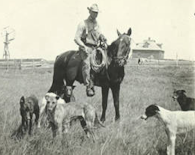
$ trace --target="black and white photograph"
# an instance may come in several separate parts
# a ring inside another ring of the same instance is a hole
[[[0,8],[0,143],[0,155],[195,155],[195,0],[189,0],[69,0],[8,0],[1,1]]]

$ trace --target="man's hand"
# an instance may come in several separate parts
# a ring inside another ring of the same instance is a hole
[[[86,46],[84,46],[84,51],[88,56],[89,52],[89,48]]]
[[[80,48],[84,53],[88,55],[89,51],[89,48],[88,47],[84,45],[85,46],[80,46]]]
[[[99,39],[101,42],[106,42],[107,40],[103,34],[100,34]]]

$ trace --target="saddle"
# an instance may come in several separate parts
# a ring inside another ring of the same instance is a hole
[[[107,56],[106,51],[99,47],[97,49],[96,47],[90,56],[91,68],[91,69],[97,73],[101,71],[106,65],[107,60]],[[68,54],[67,60],[67,64],[68,66],[72,66],[73,64],[76,65],[76,64],[80,66],[81,67],[83,66],[81,57],[79,51],[79,50],[77,51],[73,51],[69,53],[71,54]]]
[[[63,62],[65,62],[64,67],[63,67],[66,71],[66,78],[69,79],[73,79],[75,78],[78,82],[83,83],[82,69],[83,63],[83,62],[80,55],[79,51],[69,51],[63,54],[64,55],[62,59],[64,59]],[[102,74],[102,72],[104,72],[107,61],[107,55],[106,50],[104,50],[99,47],[97,47],[95,51],[93,53],[91,57],[91,74],[92,74],[96,77],[97,74]]]

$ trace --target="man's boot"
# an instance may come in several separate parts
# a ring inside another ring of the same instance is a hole
[[[91,89],[88,85],[86,89],[87,96],[91,97],[95,95],[95,93],[94,92],[92,87]]]
[[[95,89],[94,91],[93,81],[91,79],[89,84],[90,85],[88,85],[86,90],[87,92],[87,96],[91,97],[95,95]]]

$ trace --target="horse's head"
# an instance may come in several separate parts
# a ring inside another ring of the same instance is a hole
[[[130,39],[131,32],[131,28],[130,27],[127,33],[125,33],[121,34],[117,29],[118,37],[114,42],[111,42],[113,43],[109,46],[108,47],[108,55],[114,63],[119,65],[120,66],[124,66],[126,63],[129,56],[130,50],[131,37]]]

